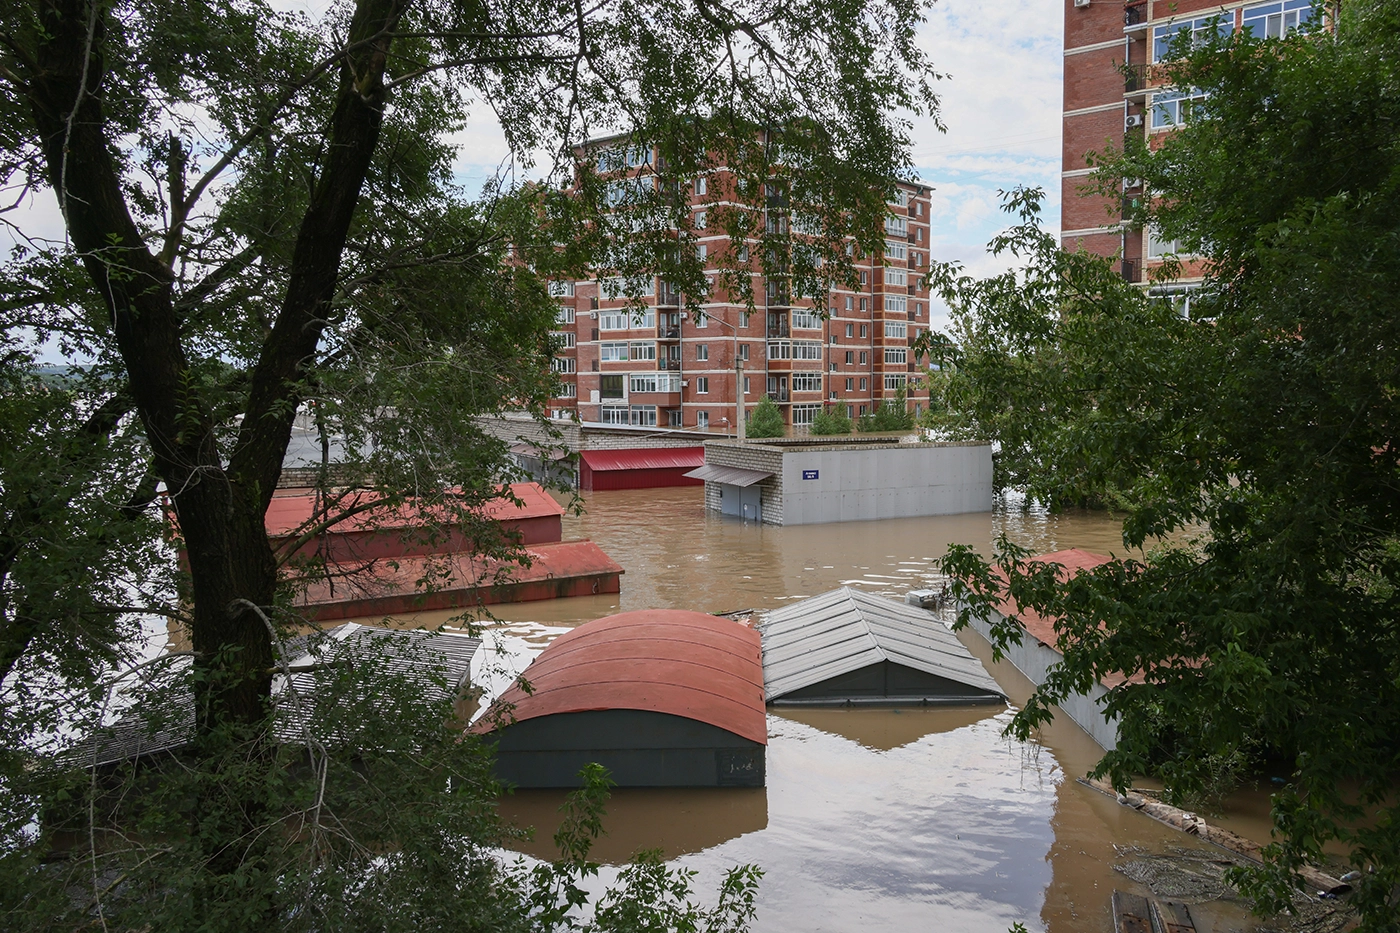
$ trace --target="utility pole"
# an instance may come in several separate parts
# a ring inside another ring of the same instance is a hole
[[[737,351],[737,330],[736,333],[735,360],[736,383],[735,381],[737,437],[739,443],[746,443],[746,425],[744,407],[745,395],[743,385],[743,361],[739,357]]]

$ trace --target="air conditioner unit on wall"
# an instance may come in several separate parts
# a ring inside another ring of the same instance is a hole
[[[1124,178],[1122,184],[1124,191],[1128,191],[1142,186],[1142,180],[1137,178]]]
[[[1074,0],[1074,6],[1077,8],[1084,8],[1090,6],[1090,0]]]
[[[1144,116],[1140,114],[1130,114],[1125,117],[1125,128],[1135,128],[1144,126]]]

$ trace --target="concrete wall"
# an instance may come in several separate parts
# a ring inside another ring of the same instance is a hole
[[[1104,750],[1114,750],[1119,732],[1116,720],[1106,720],[1099,700],[1107,694],[1107,689],[1096,683],[1088,694],[1070,697],[1058,704],[1059,708],[1090,735]],[[1021,644],[1008,646],[1004,653],[1006,658],[1037,687],[1045,682],[1050,667],[1063,659],[1059,652],[1025,632]],[[991,625],[975,618],[970,619],[969,626],[991,643]],[[994,621],[1001,621],[1001,616],[994,614]]]
[[[753,442],[713,441],[706,444],[706,464],[772,472],[774,477],[759,484],[763,497],[763,522],[775,524],[806,524],[989,511],[992,506],[992,466],[990,446],[929,443],[901,443],[893,441],[871,443]],[[706,508],[720,510],[718,491],[707,484]]]

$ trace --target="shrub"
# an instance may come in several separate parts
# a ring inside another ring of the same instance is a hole
[[[864,432],[877,432],[911,430],[915,423],[914,415],[907,409],[906,391],[901,388],[893,399],[888,399],[871,413],[861,416],[856,425],[857,430]]]
[[[785,423],[781,412],[776,403],[766,394],[748,415],[746,433],[747,437],[756,438],[782,437],[785,433]]]
[[[831,406],[825,408],[816,415],[809,432],[814,435],[846,435],[851,433],[853,426],[852,420],[847,416],[843,407],[839,406]]]

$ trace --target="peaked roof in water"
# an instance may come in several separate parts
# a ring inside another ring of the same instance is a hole
[[[761,625],[766,700],[770,700],[885,660],[972,687],[981,692],[1005,695],[979,662],[937,618],[927,611],[845,587],[775,610]]]
[[[641,610],[621,613],[586,623],[556,638],[523,673],[532,690],[527,694],[517,683],[500,696],[497,709],[509,710],[507,723],[563,713],[617,709],[655,711],[707,723],[760,744],[766,744],[767,731],[759,637],[751,627],[730,620],[686,610]],[[497,726],[489,714],[475,721],[471,730],[483,734]]]

